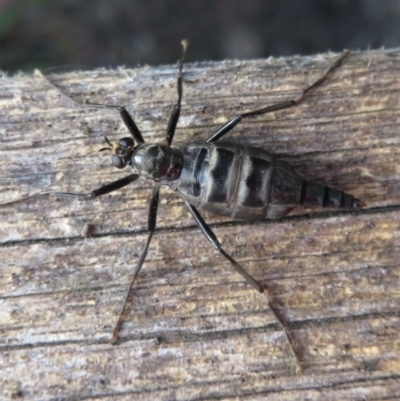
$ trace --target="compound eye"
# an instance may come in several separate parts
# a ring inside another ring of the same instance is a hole
[[[112,164],[117,168],[121,169],[125,167],[126,165],[126,164],[125,160],[121,158],[121,157],[117,155],[113,155],[112,158]]]
[[[120,139],[118,143],[121,146],[126,148],[131,147],[133,147],[134,143],[133,139],[129,137],[125,137],[121,139]]]

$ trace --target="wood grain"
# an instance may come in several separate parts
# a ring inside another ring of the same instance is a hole
[[[363,200],[365,207],[359,213],[299,209],[281,221],[264,221],[253,224],[238,223],[204,213],[226,250],[272,291],[275,304],[287,320],[294,343],[301,356],[304,372],[298,376],[285,337],[263,298],[253,291],[208,244],[175,193],[163,190],[157,229],[147,260],[137,282],[131,313],[122,330],[122,345],[112,346],[109,341],[130,276],[146,237],[147,205],[152,183],[142,181],[94,202],[44,196],[1,207],[0,310],[0,399],[23,398],[31,400],[288,400],[340,399],[393,400],[400,398],[400,164],[400,49],[354,53],[328,82],[298,107],[243,121],[228,137],[234,141],[261,146],[289,161],[303,177],[341,189]],[[127,134],[117,112],[79,107],[38,73],[0,78],[0,204],[45,191],[87,192],[128,173],[112,169],[109,156],[97,152],[104,144],[104,133],[113,141]],[[246,61],[205,62],[185,65],[183,110],[174,145],[206,139],[218,126],[237,113],[292,98],[328,68],[338,55],[325,54],[316,56]],[[176,99],[176,66],[52,74],[48,79],[78,101],[127,105],[147,141],[163,141],[170,110]],[[94,235],[85,238],[81,232],[90,223]]]

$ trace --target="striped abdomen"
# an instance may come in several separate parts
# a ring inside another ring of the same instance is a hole
[[[231,216],[234,219],[253,221],[265,218],[280,218],[287,214],[296,206],[301,205],[312,206],[316,205],[337,207],[349,209],[359,207],[359,202],[351,196],[340,191],[307,182],[297,175],[287,163],[276,159],[273,155],[262,149],[226,142],[194,144],[181,149],[183,156],[183,166],[181,175],[177,184],[177,189],[181,196],[192,205],[216,214]]]

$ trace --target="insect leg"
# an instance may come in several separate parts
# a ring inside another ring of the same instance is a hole
[[[183,65],[189,43],[187,40],[182,40],[181,44],[183,49],[181,57],[179,63],[179,70],[178,74],[177,83],[178,100],[173,109],[171,113],[167,128],[166,139],[168,146],[170,146],[172,142],[178,121],[180,116],[182,96],[183,96],[183,72],[182,74]],[[136,143],[139,144],[144,143],[143,138],[139,130],[130,114],[126,111],[125,107],[114,105],[105,105],[94,103],[85,103],[86,105],[98,108],[117,108],[120,113],[123,120],[133,137]]]
[[[125,124],[132,136],[135,142],[138,144],[145,143],[141,133],[133,119],[123,106],[85,102],[82,103],[73,98],[65,92],[59,87],[48,79],[44,74],[42,74],[43,78],[54,88],[59,91],[62,95],[80,107],[85,106],[100,109],[116,109],[119,111],[122,118]]]
[[[127,311],[127,307],[131,296],[133,285],[142,267],[146,257],[151,240],[155,230],[159,197],[159,187],[154,187],[152,195],[149,205],[148,223],[147,226],[148,235],[144,250],[143,250],[137,263],[134,270],[133,276],[128,289],[126,293],[123,305],[119,315],[119,317],[112,334],[111,343],[116,345],[119,341],[119,333],[125,320],[126,315]]]
[[[177,124],[179,119],[181,108],[181,103],[183,92],[183,86],[182,82],[183,76],[182,71],[184,59],[186,54],[189,43],[187,40],[182,40],[181,45],[182,43],[182,54],[179,63],[179,69],[177,81],[178,100],[173,109],[171,113],[167,128],[166,139],[168,146],[170,146],[172,142]]]
[[[230,131],[244,118],[253,116],[266,114],[272,112],[285,109],[292,107],[301,103],[308,93],[325,82],[332,74],[342,63],[346,58],[350,56],[350,51],[345,50],[342,54],[336,61],[328,70],[325,74],[304,90],[301,95],[294,99],[282,102],[259,109],[252,111],[239,114],[234,117],[218,129],[206,142],[212,142],[216,141]]]
[[[214,247],[217,250],[229,261],[237,272],[254,288],[263,295],[266,300],[269,307],[285,334],[287,340],[289,344],[292,355],[296,363],[296,368],[297,372],[301,372],[302,370],[301,364],[289,334],[289,329],[286,323],[271,301],[264,287],[256,280],[238,263],[228,254],[224,250],[213,232],[204,220],[196,208],[191,205],[185,200],[185,203],[201,230],[208,240]]]
[[[37,198],[43,196],[50,195],[62,197],[77,197],[87,199],[95,198],[109,193],[122,188],[139,178],[138,174],[131,174],[125,177],[104,185],[99,188],[92,191],[88,193],[79,193],[57,192],[43,192],[36,194],[28,196],[24,198],[9,202],[0,205],[0,207],[13,205],[27,200]]]
[[[135,174],[131,174],[127,176],[104,185],[99,188],[94,190],[89,193],[84,194],[66,193],[58,192],[54,194],[64,196],[75,196],[89,198],[95,198],[109,193],[122,188],[139,178],[139,175]]]
[[[211,229],[204,220],[196,208],[191,205],[186,201],[185,202],[186,206],[188,207],[196,222],[206,237],[213,246],[217,250],[229,261],[237,272],[252,286],[260,293],[264,292],[263,286],[257,281],[238,263],[228,254],[223,249],[215,235]]]
[[[137,145],[145,142],[141,133],[139,129],[133,119],[131,115],[129,114],[124,106],[104,104],[86,102],[84,105],[95,108],[104,109],[104,108],[113,109],[117,109],[119,112],[123,120],[125,125],[128,129]]]

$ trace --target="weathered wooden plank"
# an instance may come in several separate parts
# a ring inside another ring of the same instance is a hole
[[[1,221],[0,302],[0,383],[5,399],[22,394],[28,399],[164,399],[173,400],[222,399],[358,399],[394,399],[400,395],[399,302],[400,213],[399,142],[400,110],[400,51],[390,50],[355,53],[333,77],[298,107],[242,122],[230,136],[236,141],[264,147],[288,160],[303,176],[347,191],[365,201],[366,208],[358,213],[300,210],[284,220],[244,224],[205,214],[227,250],[270,290],[289,326],[305,370],[296,376],[286,340],[263,298],[253,291],[207,243],[174,193],[163,191],[158,227],[149,255],[136,287],[132,310],[122,332],[123,344],[113,348],[108,342],[135,262],[144,244],[150,184],[142,182],[105,198],[89,202],[43,197],[0,208]],[[37,75],[0,78],[0,203],[42,191],[88,191],[124,174],[110,168],[109,157],[96,152],[102,145],[104,132],[113,140],[127,133],[115,111],[80,108]],[[329,66],[336,55],[313,57],[194,64],[185,66],[184,107],[175,143],[205,139],[216,127],[238,112],[294,97]],[[50,78],[78,100],[128,105],[148,141],[161,141],[175,95],[176,67],[70,73]],[[85,224],[94,224],[94,237],[83,238],[80,232]]]

